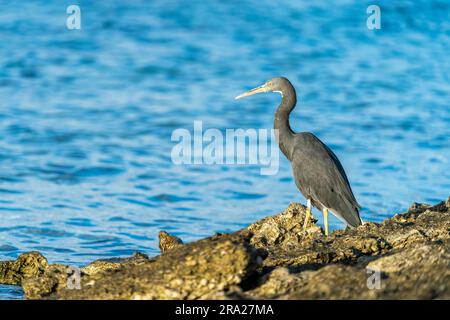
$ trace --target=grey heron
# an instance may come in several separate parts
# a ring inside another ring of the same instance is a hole
[[[360,206],[356,200],[343,167],[334,152],[312,133],[306,132],[295,133],[290,127],[289,116],[296,105],[297,99],[295,90],[289,79],[282,77],[276,77],[257,87],[239,95],[235,99],[243,98],[257,93],[274,92],[281,94],[282,100],[275,113],[274,127],[278,132],[280,149],[287,158],[291,162],[295,184],[307,200],[307,210],[303,227],[305,231],[311,216],[311,205],[322,211],[324,216],[325,233],[328,237],[328,214],[329,210],[339,219],[351,227],[356,227],[362,223],[359,213]]]

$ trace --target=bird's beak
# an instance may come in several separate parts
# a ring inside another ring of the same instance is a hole
[[[268,88],[266,84],[260,86],[245,92],[235,97],[235,101],[236,100],[259,93],[266,92],[268,91]]]

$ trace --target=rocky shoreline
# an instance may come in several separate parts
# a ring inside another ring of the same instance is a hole
[[[305,232],[301,227],[305,214],[305,206],[293,202],[283,213],[260,220],[241,230],[228,234],[220,234],[184,245],[182,240],[163,231],[159,233],[161,255],[150,258],[142,253],[136,253],[131,257],[95,261],[81,269],[77,288],[72,287],[74,275],[68,272],[68,266],[49,263],[38,251],[20,255],[15,261],[0,261],[0,283],[21,286],[27,299],[450,299],[450,198],[436,205],[413,204],[408,212],[397,215],[380,223],[366,223],[356,229],[338,230],[326,238],[321,228],[313,222]]]

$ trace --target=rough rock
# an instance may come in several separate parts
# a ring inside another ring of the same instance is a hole
[[[82,274],[90,275],[94,275],[98,273],[103,273],[105,272],[117,270],[121,268],[128,267],[134,265],[138,265],[148,261],[149,259],[147,255],[139,252],[135,252],[132,257],[124,258],[100,259],[93,262],[82,268],[81,269]]]
[[[82,277],[81,282],[82,290],[75,290],[63,289],[51,298],[64,299],[80,299],[94,297],[98,299],[200,299],[214,292],[226,291],[239,284],[259,267],[261,262],[260,252],[252,247],[245,236],[234,234],[216,236],[181,246],[175,250],[171,250],[145,263],[124,268],[105,274]]]
[[[42,258],[37,260],[41,262],[38,273],[34,272],[31,274],[27,273],[20,283],[23,289],[25,296],[29,299],[39,299],[50,295],[67,287],[70,280],[70,276],[76,271],[75,267],[58,264],[49,265],[44,257],[37,253],[32,253],[31,257]],[[137,252],[132,257],[124,258],[101,259],[93,262],[77,270],[80,274],[80,278],[86,276],[92,276],[118,270],[124,268],[141,264],[149,260],[147,255]],[[27,266],[23,261],[35,261],[30,260],[30,254],[24,254],[17,259],[15,263],[20,265]],[[29,257],[28,259],[20,259],[22,256]]]
[[[282,213],[256,222],[248,227],[230,234],[217,235],[191,243],[185,244],[178,238],[163,231],[159,232],[161,255],[150,259],[142,254],[136,254],[132,257],[96,261],[82,268],[80,274],[81,289],[69,289],[67,266],[49,264],[43,256],[36,252],[20,255],[16,261],[0,262],[0,283],[16,285],[22,285],[27,298],[66,299],[450,299],[450,198],[434,206],[414,203],[406,213],[396,215],[380,223],[368,222],[355,229],[338,230],[325,237],[322,229],[312,222],[305,232],[302,228],[306,208],[299,204],[292,204]]]
[[[15,261],[0,261],[0,284],[21,285],[23,280],[29,278],[38,277],[43,274],[48,267],[48,263],[47,259],[38,252],[33,251],[28,253],[21,254]]]
[[[165,231],[161,230],[159,233],[159,246],[161,253],[170,250],[179,246],[183,244],[183,241],[178,237],[169,234]]]

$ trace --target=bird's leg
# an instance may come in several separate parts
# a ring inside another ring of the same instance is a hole
[[[307,205],[306,214],[303,226],[303,230],[306,230],[307,226],[311,216],[311,200],[309,199],[307,199]]]
[[[325,234],[327,237],[329,233],[328,232],[328,209],[326,208],[323,209],[324,221],[325,230]]]

